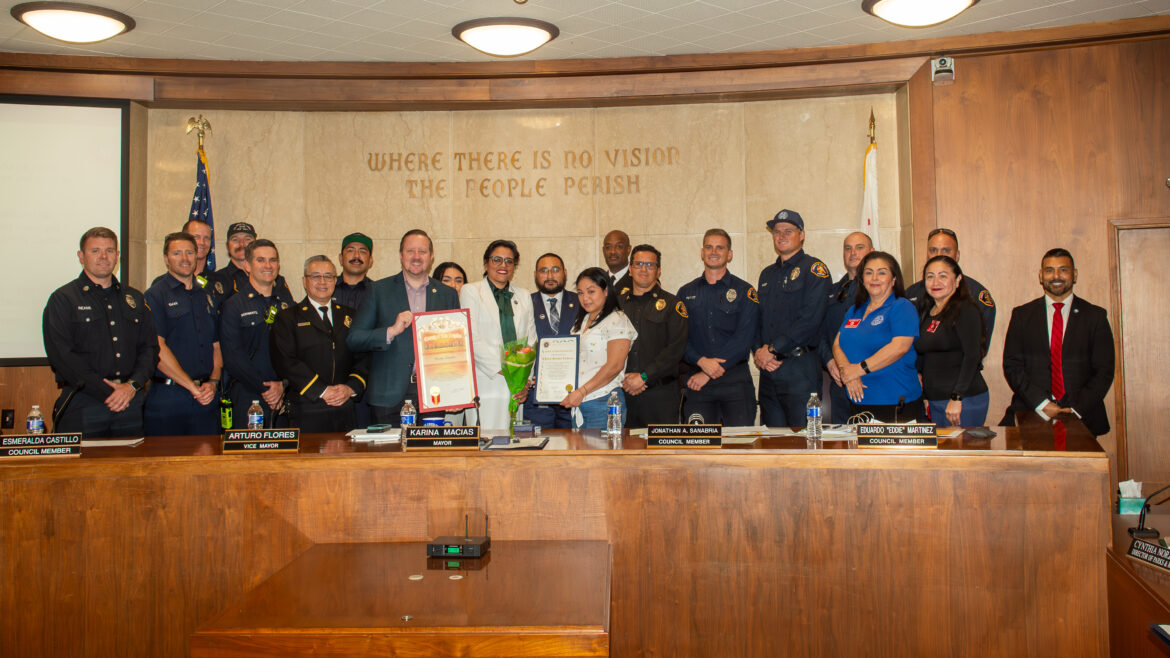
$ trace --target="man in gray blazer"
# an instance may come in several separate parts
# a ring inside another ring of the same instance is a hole
[[[401,407],[406,399],[411,399],[418,406],[413,341],[413,314],[428,311],[459,309],[459,299],[454,289],[429,276],[434,257],[432,241],[423,229],[414,229],[404,234],[400,242],[400,260],[402,269],[399,273],[376,282],[355,318],[346,340],[351,352],[372,352],[366,397],[375,423],[398,425]]]

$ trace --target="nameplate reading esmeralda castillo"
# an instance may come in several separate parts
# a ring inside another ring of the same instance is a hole
[[[73,434],[33,434],[0,436],[0,458],[45,457],[75,457],[81,454],[81,433]]]
[[[407,449],[479,449],[479,427],[473,426],[424,426],[408,426],[403,431]]]
[[[857,425],[858,441],[858,448],[938,448],[937,429],[934,424],[894,424],[868,423]]]
[[[299,449],[299,439],[300,431],[297,427],[283,429],[237,430],[229,430],[225,432],[222,450],[223,454],[234,454],[255,452],[276,453],[296,453]]]
[[[1147,564],[1163,571],[1170,572],[1170,549],[1156,544],[1139,539],[1134,539],[1126,555],[1134,560]]]
[[[647,448],[719,448],[722,444],[722,424],[650,424],[647,429]]]

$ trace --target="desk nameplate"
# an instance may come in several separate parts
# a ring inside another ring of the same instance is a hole
[[[702,449],[711,448],[720,448],[722,444],[722,424],[650,424],[647,429],[647,448],[663,448],[667,449],[694,448]]]
[[[437,450],[450,449],[460,450],[479,449],[480,430],[478,426],[427,426],[409,426],[403,429],[402,435],[405,447],[409,449],[433,449]]]
[[[300,432],[299,428],[282,428],[284,429],[238,430],[229,430],[225,432],[222,448],[222,454],[261,453],[295,453],[299,451]]]
[[[1165,572],[1170,573],[1170,548],[1165,547],[1158,544],[1140,539],[1134,539],[1131,544],[1126,554],[1129,558]]]
[[[865,423],[857,425],[858,443],[858,448],[938,448],[937,427],[933,424],[898,424]]]
[[[0,458],[61,457],[80,457],[82,435],[78,433],[65,433],[63,434],[32,434],[12,435],[0,437]]]

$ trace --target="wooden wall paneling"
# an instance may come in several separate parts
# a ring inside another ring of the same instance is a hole
[[[937,224],[935,133],[933,98],[934,93],[929,59],[912,76],[905,87],[908,95],[907,139],[909,144],[910,180],[911,192],[910,196],[913,244],[909,257],[903,256],[902,270],[910,284],[919,278],[911,274],[919,269],[917,265],[925,252],[927,235]]]
[[[15,429],[2,431],[10,434],[24,431],[25,419],[33,404],[39,404],[48,421],[53,405],[59,393],[50,366],[0,366],[0,408],[15,410]]]
[[[1114,119],[1108,126],[1112,131],[1110,141],[1115,147],[1112,161],[1107,163],[1112,174],[1113,192],[1107,197],[1111,206],[1108,218],[1142,218],[1170,216],[1170,187],[1166,184],[1170,176],[1170,123],[1167,119],[1167,110],[1170,106],[1170,85],[1166,85],[1166,76],[1170,66],[1170,45],[1165,39],[1119,44],[1109,48],[1118,55],[1108,60],[1111,66],[1109,81]]]
[[[118,75],[47,71],[32,71],[3,69],[3,59],[0,59],[0,93],[26,95],[119,99],[146,101],[153,100],[154,84],[152,77],[138,75]]]

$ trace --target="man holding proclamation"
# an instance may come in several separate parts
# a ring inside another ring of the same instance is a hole
[[[56,290],[49,298],[43,314],[43,336],[46,353],[61,392],[53,408],[52,431],[59,433],[80,432],[86,437],[134,437],[143,435],[143,391],[155,368],[158,358],[158,342],[151,316],[141,292],[119,282],[113,274],[119,257],[117,237],[109,228],[96,227],[83,233],[77,257],[84,270],[78,278]]]
[[[745,281],[730,273],[726,267],[733,257],[730,235],[722,229],[712,228],[705,233],[700,254],[704,269],[703,274],[680,289],[678,295],[685,305],[689,316],[689,336],[683,360],[692,368],[687,377],[683,411],[684,420],[696,419],[706,423],[721,423],[726,426],[749,426],[755,424],[756,408],[755,391],[748,363],[759,317],[759,300],[755,289]]]
[[[167,235],[164,241],[164,254],[167,270],[147,291],[145,296],[158,335],[159,361],[145,404],[145,431],[147,435],[186,436],[215,435],[220,430],[216,394],[223,363],[218,339],[217,316],[209,293],[195,282],[195,271],[198,261],[198,245],[193,235],[179,232]]]
[[[454,289],[427,275],[434,261],[433,245],[427,233],[419,228],[405,233],[400,242],[400,259],[402,270],[397,274],[375,282],[366,300],[357,314],[345,342],[352,352],[372,352],[366,397],[375,423],[399,426],[399,414],[405,400],[410,399],[417,403],[413,324],[413,313],[441,310],[451,310],[460,308],[458,296]]]
[[[300,303],[278,313],[272,331],[270,354],[275,371],[288,384],[286,395],[291,403],[290,424],[306,432],[347,432],[356,426],[354,399],[363,392],[368,374],[366,369],[367,353],[361,353],[355,358],[346,345],[346,339],[355,311],[332,300],[337,279],[336,270],[326,255],[309,257],[305,264],[303,282],[307,295]]]
[[[558,254],[547,253],[537,258],[534,274],[536,290],[531,296],[535,315],[535,323],[538,339],[553,336],[569,336],[579,310],[576,293],[565,290],[567,276],[563,261]],[[535,395],[530,393],[524,404],[524,418],[543,428],[570,428],[572,420],[570,410],[558,404],[536,404]]]
[[[821,369],[817,348],[831,284],[829,269],[823,262],[803,251],[805,235],[803,218],[796,211],[783,210],[765,224],[772,236],[774,248],[778,255],[776,262],[761,271],[758,288],[761,317],[753,357],[760,371],[759,398],[762,425],[772,427],[800,426],[805,424],[806,405],[811,394],[821,389]]]
[[[622,384],[628,407],[627,427],[635,429],[645,427],[649,424],[670,424],[679,422],[681,395],[678,379],[679,369],[688,341],[687,308],[675,295],[662,290],[659,284],[661,253],[651,245],[643,244],[632,249],[630,267],[632,288],[618,291],[618,304],[638,332],[630,348]]]
[[[1106,310],[1071,294],[1078,276],[1072,256],[1066,249],[1057,248],[1047,251],[1042,260],[1038,278],[1045,295],[1013,309],[1005,341],[1003,360],[1004,375],[1013,392],[1012,400],[1000,424],[1008,426],[1015,425],[1016,411],[1033,412],[1046,421],[1056,418],[1059,414],[1070,413],[1081,419],[1094,435],[1106,434],[1110,428],[1103,400],[1113,382],[1115,357],[1113,337]]]

